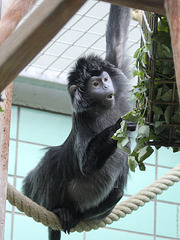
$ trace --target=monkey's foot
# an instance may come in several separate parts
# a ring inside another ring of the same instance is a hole
[[[67,208],[60,208],[52,210],[59,218],[61,223],[62,228],[64,232],[69,234],[70,233],[70,229],[74,228],[78,223],[80,221],[80,217],[76,212],[71,209]]]

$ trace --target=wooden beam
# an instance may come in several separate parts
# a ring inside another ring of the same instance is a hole
[[[120,5],[132,8],[139,9],[150,12],[153,12],[161,15],[165,15],[166,14],[164,6],[164,0],[102,0],[102,1],[111,3],[116,5]]]
[[[33,6],[37,0],[15,0],[13,2],[8,9],[0,22],[0,45],[3,43],[16,27],[22,18]]]
[[[84,3],[87,0],[50,0],[45,0],[31,16],[13,33],[9,37],[0,47],[0,92],[8,85],[27,64],[34,58],[43,47],[47,44],[64,25],[75,13]]]

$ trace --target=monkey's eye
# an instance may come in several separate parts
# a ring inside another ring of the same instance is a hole
[[[105,76],[104,79],[105,82],[109,81],[108,80],[108,76]]]
[[[99,86],[99,82],[96,80],[92,82],[92,84],[94,87],[98,87]]]

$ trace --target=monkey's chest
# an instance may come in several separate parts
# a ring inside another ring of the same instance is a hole
[[[102,169],[102,170],[95,173],[90,176],[86,177],[82,177],[81,179],[77,179],[72,181],[68,184],[67,191],[68,199],[76,203],[76,204],[81,211],[83,211],[90,208],[95,207],[107,197],[111,191],[115,186],[119,175],[119,171],[118,171],[117,167],[115,171],[112,166],[112,170],[108,165],[108,169],[106,168]]]

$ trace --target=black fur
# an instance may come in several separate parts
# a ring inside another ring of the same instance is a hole
[[[105,61],[95,55],[80,58],[77,62],[73,70],[69,73],[68,82],[68,90],[71,97],[73,109],[73,114],[72,118],[73,124],[71,132],[66,141],[60,146],[54,147],[50,147],[41,161],[28,175],[25,179],[23,185],[23,192],[34,201],[48,209],[55,212],[60,218],[63,230],[68,233],[71,228],[75,227],[80,220],[87,219],[102,219],[110,213],[115,205],[123,195],[123,190],[127,180],[128,171],[127,154],[117,148],[117,142],[112,139],[113,134],[120,126],[121,119],[120,117],[130,109],[128,101],[127,70],[123,63],[125,52],[125,42],[127,38],[127,30],[130,18],[129,9],[124,7],[112,6],[107,29],[107,55]],[[49,240],[58,240],[60,236],[60,232],[49,229]],[[93,84],[94,79],[103,85],[97,90],[90,85],[90,81]],[[129,130],[134,130],[131,124],[129,124]],[[123,53],[117,53],[123,49]]]

